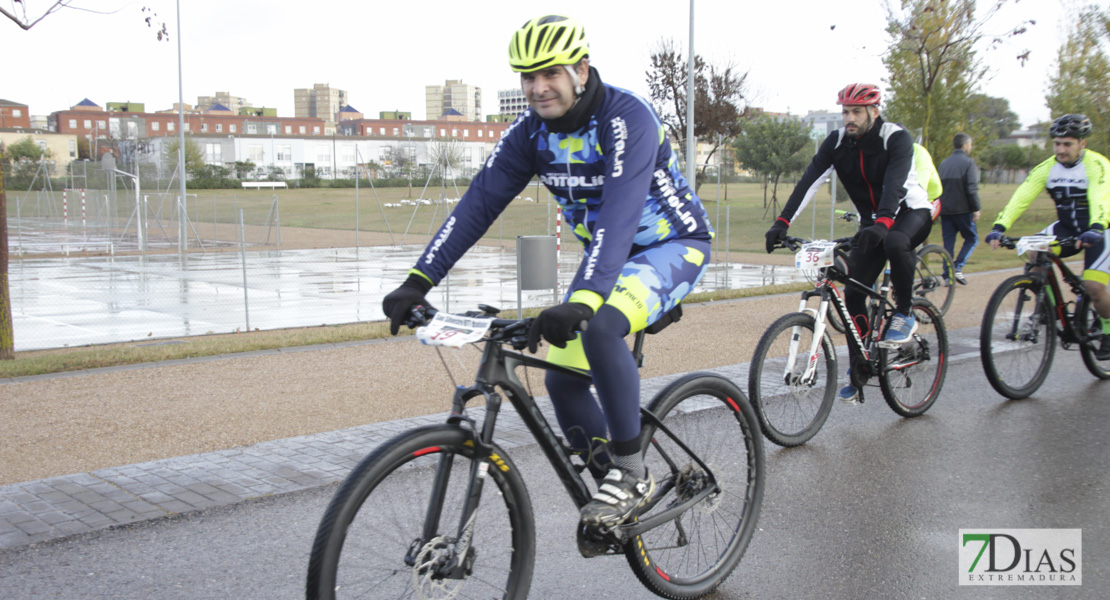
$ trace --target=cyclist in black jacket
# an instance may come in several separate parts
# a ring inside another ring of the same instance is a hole
[[[883,271],[884,264],[889,260],[897,311],[881,344],[890,347],[906,342],[918,328],[911,309],[916,246],[925,241],[931,229],[931,203],[913,168],[913,139],[899,124],[885,122],[880,115],[880,89],[872,84],[852,83],[839,92],[837,102],[842,108],[844,126],[826,138],[793,191],[781,214],[766,234],[766,248],[769,253],[786,237],[788,227],[834,170],[860,215],[860,229],[853,243],[849,259],[852,277],[867,285],[872,285]],[[857,403],[862,386],[869,376],[850,344],[850,384],[839,391],[839,398],[846,403]],[[845,295],[846,306],[861,332],[867,334],[868,325],[865,314],[866,295],[848,288]]]

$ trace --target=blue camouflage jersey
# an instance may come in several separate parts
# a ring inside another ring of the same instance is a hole
[[[436,285],[457,261],[483,234],[536,173],[559,204],[569,227],[586,248],[586,259],[569,287],[570,292],[591,291],[607,299],[629,258],[653,246],[678,239],[710,240],[713,234],[704,207],[681,173],[660,120],[647,101],[629,91],[603,84],[604,96],[586,125],[571,133],[555,133],[530,109],[525,110],[506,132],[458,204],[413,268]]]

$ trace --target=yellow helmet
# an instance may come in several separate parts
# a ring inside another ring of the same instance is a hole
[[[588,55],[589,48],[583,25],[578,20],[569,17],[554,15],[548,15],[530,20],[514,33],[509,48],[510,65],[513,71],[531,73],[555,65],[568,65],[577,63],[580,59]]]

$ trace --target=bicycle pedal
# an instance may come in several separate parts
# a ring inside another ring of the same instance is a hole
[[[577,529],[577,543],[580,554],[585,558],[592,558],[601,556],[621,553],[621,549],[611,535],[602,533],[579,522]]]

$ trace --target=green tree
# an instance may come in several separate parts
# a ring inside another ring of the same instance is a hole
[[[989,128],[988,134],[992,140],[1008,137],[1012,132],[1020,128],[1020,121],[1018,115],[1011,110],[1007,99],[993,97],[983,94],[973,94],[969,99],[972,110],[968,116],[969,123],[977,124],[981,122]],[[982,144],[984,147],[989,140],[982,140]]]
[[[186,136],[185,141],[185,168],[187,173],[192,174],[205,167],[204,158],[204,152],[192,138]],[[171,158],[176,159],[180,144],[179,139],[175,138],[166,145],[166,155],[168,159]]]
[[[746,168],[761,176],[764,182],[764,207],[772,207],[776,217],[778,212],[777,185],[782,176],[804,170],[811,156],[814,142],[809,136],[810,130],[800,119],[776,119],[772,117],[762,116],[746,122],[740,134],[735,139],[733,143],[736,159]],[[771,188],[770,204],[768,204],[767,187]]]
[[[236,161],[234,164],[235,177],[241,180],[250,178],[257,168],[254,162],[250,160],[244,161]]]
[[[938,161],[951,153],[951,139],[962,130],[981,142],[990,139],[990,125],[982,120],[968,120],[975,109],[973,98],[975,88],[987,73],[975,49],[984,38],[983,27],[1006,1],[1000,0],[990,8],[983,19],[976,19],[976,0],[901,0],[897,7],[888,4],[887,29],[891,42],[883,61],[889,72],[888,91],[890,95],[885,111],[890,120],[900,122],[911,129],[922,129],[921,143]],[[1015,29],[1012,35],[1024,30]]]
[[[1046,97],[1046,105],[1054,117],[1070,113],[1082,113],[1091,119],[1094,129],[1088,141],[1088,146],[1100,152],[1110,152],[1110,58],[1107,54],[1106,43],[1110,41],[1110,12],[1104,12],[1092,7],[1081,13],[1074,30],[1058,51],[1057,72],[1050,77],[1049,91]]]
[[[723,143],[727,142],[740,133],[748,72],[741,73],[732,63],[721,66],[707,64],[701,56],[694,55],[695,94],[694,117],[694,135],[697,141],[712,146],[705,163],[699,167],[695,189],[702,183],[707,165]],[[684,149],[687,127],[688,62],[674,40],[660,40],[651,54],[651,67],[646,74],[651,102],[663,121],[672,142]]]
[[[53,153],[49,149],[40,147],[30,135],[16,142],[9,145],[6,150],[7,158],[13,162],[32,161],[36,162],[42,159],[46,159],[53,158]]]
[[[55,156],[48,148],[40,147],[30,135],[7,146],[4,151],[6,159],[3,164],[3,168],[7,170],[7,184],[16,189],[26,189],[38,174],[41,178],[40,170],[42,161],[51,159]],[[46,177],[53,174],[53,164],[48,162]]]

